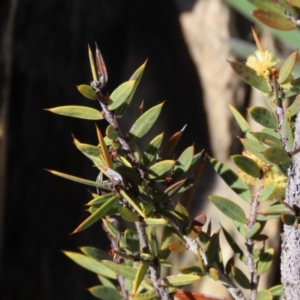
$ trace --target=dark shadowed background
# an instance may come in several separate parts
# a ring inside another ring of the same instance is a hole
[[[98,283],[96,276],[76,265],[61,253],[62,249],[76,251],[77,247],[88,245],[108,249],[108,241],[99,223],[79,234],[69,235],[86,216],[83,207],[90,197],[86,187],[54,176],[46,172],[44,167],[95,180],[97,172],[92,165],[72,144],[72,134],[82,142],[97,144],[94,122],[61,117],[47,112],[42,109],[63,105],[88,105],[97,108],[97,104],[82,97],[76,89],[76,85],[90,82],[91,78],[86,44],[98,43],[106,63],[109,75],[109,80],[105,90],[110,93],[120,84],[128,79],[135,70],[148,58],[148,65],[133,102],[132,109],[128,111],[124,126],[129,129],[138,106],[144,98],[146,109],[167,99],[160,120],[159,127],[148,133],[148,139],[165,130],[165,138],[189,124],[176,154],[194,143],[197,153],[204,148],[210,152],[209,141],[200,83],[195,67],[189,55],[179,24],[179,13],[192,8],[195,1],[155,0],[51,0],[45,1],[23,0],[9,0],[0,2],[1,45],[0,88],[1,121],[0,226],[0,299],[13,300],[94,299],[85,289]],[[207,171],[201,184],[201,193],[205,192],[212,180],[211,172]]]

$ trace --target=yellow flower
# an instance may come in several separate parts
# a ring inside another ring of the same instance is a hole
[[[280,199],[284,199],[285,195],[285,192],[287,184],[287,176],[286,176],[280,172],[277,166],[269,164],[263,161],[248,151],[244,151],[242,154],[247,157],[251,158],[259,167],[262,173],[260,180],[260,184],[261,184],[263,188],[267,187],[270,183],[275,182],[275,188],[272,194],[270,195],[268,200]],[[258,184],[258,179],[251,176],[238,169],[238,174],[241,179],[246,183],[251,186]]]
[[[255,70],[258,76],[262,76],[263,77],[267,80],[269,79],[271,69],[275,67],[280,61],[278,58],[274,60],[274,53],[268,50],[259,50],[255,51],[254,55],[250,55],[247,60],[246,63],[247,66]]]

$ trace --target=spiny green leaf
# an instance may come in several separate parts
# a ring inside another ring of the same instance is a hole
[[[164,218],[147,218],[142,221],[144,221],[146,225],[155,227],[160,226],[164,226],[168,224],[168,220]]]
[[[258,274],[261,275],[268,271],[270,268],[272,264],[274,255],[274,248],[270,248],[261,255],[258,262],[257,267]]]
[[[277,119],[273,113],[269,110],[263,107],[258,106],[254,106],[254,107],[249,108],[248,111],[249,114],[253,120],[265,127],[273,129],[277,129],[278,127],[278,123]]]
[[[290,76],[294,68],[295,64],[297,60],[298,55],[298,51],[293,51],[285,61],[281,67],[278,79],[279,84],[281,84],[285,82]]]
[[[250,282],[246,275],[238,268],[234,266],[232,266],[231,271],[234,278],[241,287],[246,289],[250,289]]]
[[[104,140],[101,132],[97,125],[96,126],[96,131],[100,147],[101,147],[103,157],[105,162],[105,166],[111,168],[113,168],[113,165],[111,157]]]
[[[92,100],[96,100],[97,98],[97,96],[95,92],[91,86],[90,85],[82,84],[83,85],[78,85],[77,88],[80,93],[86,98]]]
[[[152,255],[155,257],[158,255],[159,248],[157,239],[156,234],[156,232],[154,227],[149,226],[146,228],[146,232],[150,249]]]
[[[148,147],[144,153],[144,154],[142,157],[142,164],[146,167],[155,159],[158,153],[162,143],[164,134],[162,132],[161,134],[157,136],[150,142]]]
[[[69,180],[77,182],[83,184],[106,190],[111,190],[109,187],[104,184],[96,182],[81,178],[71,175],[67,174],[52,170],[44,169],[47,171],[57,176],[59,176]]]
[[[256,19],[262,23],[275,29],[282,30],[292,30],[296,28],[296,25],[286,17],[278,15],[268,11],[260,10],[262,9],[257,9],[252,12],[252,14]]]
[[[83,106],[78,106],[72,105],[70,106],[61,106],[53,108],[48,109],[44,109],[46,110],[60,115],[66,116],[83,119],[90,120],[99,120],[103,119],[102,113],[98,110],[89,107]]]
[[[78,150],[82,152],[83,154],[91,160],[92,160],[95,165],[98,166],[105,165],[105,162],[103,157],[102,152],[100,148],[96,146],[83,143],[81,143],[74,137],[73,136],[73,141]]]
[[[110,222],[105,218],[102,218],[103,224],[110,235],[114,237],[116,239],[121,234],[119,230]]]
[[[106,215],[106,214],[119,198],[119,195],[116,195],[112,197],[101,206],[92,214],[75,229],[72,233],[76,233],[85,229],[89,227],[96,222]]]
[[[143,212],[140,208],[137,203],[133,202],[135,201],[131,199],[126,193],[123,189],[120,189],[120,193],[129,203],[139,214],[141,216],[144,218],[146,218],[145,214]]]
[[[208,197],[213,204],[228,217],[231,219],[243,224],[246,224],[247,221],[245,213],[243,209],[235,203],[225,198],[218,196],[217,196],[212,195]]]
[[[213,158],[209,157],[209,159],[215,170],[221,177],[231,189],[245,201],[249,203],[250,203],[251,199],[251,193],[248,187],[232,170],[222,163]]]
[[[135,222],[139,221],[139,215],[134,212],[126,207],[119,207],[118,210],[119,212],[121,217],[125,220],[129,222]]]
[[[100,249],[94,247],[86,246],[84,247],[80,247],[79,249],[86,255],[97,260],[111,260],[111,258],[107,253]]]
[[[255,178],[259,178],[260,176],[260,169],[256,162],[254,161],[250,158],[243,155],[233,155],[235,156],[231,156],[231,158],[238,168],[240,169],[247,174]]]
[[[117,279],[116,272],[107,267],[102,263],[92,258],[79,253],[72,252],[68,251],[64,251],[62,252],[77,264],[84,268],[88,269],[90,271],[107,277],[113,279]]]
[[[165,160],[156,163],[150,167],[147,171],[147,174],[151,180],[152,179],[159,178],[172,169],[175,164],[175,161],[173,160]]]
[[[228,61],[232,68],[241,78],[243,80],[251,86],[263,92],[269,93],[271,92],[271,88],[269,84],[266,79],[256,74],[256,71],[249,67],[244,64],[236,62],[230,61]]]
[[[125,265],[117,264],[113,262],[107,261],[102,261],[101,264],[108,268],[119,275],[123,277],[133,281],[135,279],[136,273],[137,270],[135,268]]]
[[[98,285],[99,286],[95,286],[88,289],[89,291],[94,297],[105,300],[120,300],[122,299],[117,290],[110,287]]]
[[[145,63],[138,68],[130,78],[129,81],[131,81],[135,80],[135,83],[131,93],[127,98],[125,102],[120,106],[116,109],[115,114],[118,118],[122,117],[124,113],[129,105],[138,86],[144,71],[147,61],[145,61]]]
[[[141,115],[132,126],[129,132],[129,142],[132,144],[145,135],[152,127],[155,123],[157,119],[160,114],[162,107],[164,103],[161,103],[151,108]]]
[[[163,279],[163,284],[169,286],[184,286],[195,282],[199,280],[200,280],[201,277],[196,275],[186,274],[179,274],[175,275],[167,276],[167,277]]]
[[[108,102],[108,109],[111,110],[111,111],[116,109],[126,102],[127,102],[129,97],[130,97],[135,85],[136,81],[137,80],[131,80],[125,82],[115,89],[110,96]]]
[[[133,296],[135,295],[138,289],[146,274],[148,270],[149,264],[149,262],[143,261],[140,264],[136,273],[136,276],[133,282],[133,286],[132,291]]]
[[[194,147],[193,145],[185,149],[176,162],[175,166],[174,167],[174,177],[179,178],[186,173],[189,169],[193,160],[194,152]]]

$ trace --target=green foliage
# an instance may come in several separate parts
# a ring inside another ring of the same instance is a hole
[[[144,111],[144,103],[138,109],[138,115],[126,133],[117,121],[123,116],[131,102],[147,63],[139,67],[129,79],[118,87],[110,95],[103,95],[102,90],[108,78],[105,65],[100,51],[96,45],[96,67],[90,48],[89,54],[93,79],[90,86],[83,84],[76,87],[85,98],[99,101],[100,110],[83,106],[65,106],[47,109],[52,113],[89,120],[104,120],[109,124],[103,134],[96,124],[97,143],[93,145],[83,143],[74,138],[74,145],[100,173],[96,180],[85,179],[53,170],[47,170],[55,175],[96,188],[87,204],[88,215],[72,233],[82,231],[100,221],[111,242],[111,248],[108,253],[94,247],[85,246],[80,248],[82,253],[63,252],[79,265],[96,274],[101,284],[88,289],[91,294],[100,299],[171,299],[175,296],[181,299],[219,299],[199,293],[187,292],[184,288],[206,276],[222,283],[232,295],[243,294],[242,289],[248,289],[258,299],[270,299],[282,295],[282,287],[278,286],[265,290],[258,291],[259,278],[271,268],[275,252],[274,247],[265,251],[265,242],[268,238],[263,231],[268,220],[279,218],[287,225],[298,226],[298,217],[292,208],[289,214],[285,212],[284,191],[287,181],[287,172],[291,159],[289,151],[293,151],[293,138],[294,119],[298,107],[295,103],[283,109],[283,97],[289,93],[297,93],[300,83],[291,76],[296,64],[297,52],[293,52],[279,69],[268,53],[264,51],[255,33],[254,38],[263,59],[269,59],[267,70],[257,70],[254,60],[248,65],[230,61],[231,68],[247,83],[264,93],[269,108],[256,106],[248,109],[249,116],[263,127],[261,131],[253,132],[248,122],[234,107],[230,108],[245,137],[240,139],[246,151],[231,157],[238,171],[233,170],[221,162],[206,155],[203,151],[196,153],[193,145],[186,148],[178,157],[173,152],[183,133],[185,126],[164,142],[164,133],[151,137],[149,145],[144,147],[140,140],[150,134],[162,111],[163,102]],[[206,157],[230,189],[241,199],[241,203],[214,194],[207,197],[230,220],[245,243],[239,244],[231,233],[224,227],[212,233],[210,220],[206,226],[206,214],[191,218],[189,208],[196,189],[200,181]],[[279,18],[285,18],[281,2],[272,7],[269,1],[261,2],[251,1],[258,7],[255,16],[270,24],[276,23],[283,28],[286,24]],[[180,265],[175,273],[161,278],[161,271],[173,265],[168,259],[171,252],[176,254],[189,251],[195,258],[195,266]],[[234,254],[228,261],[224,261],[220,241],[221,232]],[[125,222],[134,223],[135,230],[123,226]],[[247,271],[237,265],[236,261],[245,265]],[[245,213],[244,205],[248,206],[250,213]],[[262,202],[271,201],[264,206],[260,206]],[[292,9],[284,7],[292,15]]]

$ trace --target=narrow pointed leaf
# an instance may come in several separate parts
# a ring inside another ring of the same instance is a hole
[[[296,28],[296,25],[286,17],[278,15],[268,11],[260,10],[262,9],[257,9],[252,12],[253,17],[264,24],[278,30],[292,30]]]
[[[105,165],[110,168],[113,168],[112,160],[109,152],[108,151],[107,147],[104,140],[100,130],[96,124],[96,130],[98,139],[102,152],[105,161]]]
[[[99,299],[108,300],[120,300],[122,299],[117,290],[110,287],[104,286],[98,285],[100,286],[95,286],[88,289],[89,292],[95,297]]]
[[[53,108],[48,109],[44,109],[51,112],[57,114],[65,116],[83,119],[90,120],[99,120],[103,119],[102,113],[98,110],[89,107],[83,106],[79,106],[72,105],[68,106],[61,106]]]
[[[44,169],[47,171],[57,176],[59,176],[69,180],[77,182],[83,184],[99,188],[106,190],[111,190],[109,187],[104,184],[77,177],[72,175],[67,174],[52,170],[50,170]]]
[[[217,196],[212,195],[208,197],[213,204],[228,217],[231,219],[243,224],[246,224],[247,221],[245,213],[243,209],[235,203],[225,198],[218,196]]]
[[[234,266],[232,266],[231,271],[234,278],[241,287],[245,289],[250,289],[250,282],[246,275],[238,268]]]
[[[179,269],[183,274],[187,274],[202,275],[206,275],[201,273],[203,272],[202,271],[200,267],[198,266],[185,266],[187,267],[183,267]]]
[[[243,251],[241,249],[238,245],[235,240],[226,230],[222,225],[222,230],[227,242],[236,256],[242,261],[244,257]]]
[[[124,233],[124,238],[125,244],[124,246],[132,253],[138,253],[140,250],[140,246],[139,239],[137,235],[134,231],[130,229],[126,229]],[[122,244],[120,241],[120,245]]]
[[[81,247],[79,248],[84,254],[97,260],[110,260],[112,259],[107,253],[100,249],[94,247],[86,246],[85,247]]]
[[[116,239],[117,237],[121,235],[120,231],[110,222],[105,218],[102,218],[103,225],[104,225],[107,231],[112,237]]]
[[[230,188],[245,201],[249,203],[250,203],[251,199],[251,193],[248,187],[232,170],[222,163],[213,158],[209,157],[209,159],[216,172],[217,172]]]
[[[148,270],[149,264],[149,262],[143,261],[140,264],[136,273],[136,276],[133,282],[133,286],[132,291],[133,296],[135,295],[138,289],[146,274]]]
[[[180,176],[184,175],[189,169],[191,165],[193,159],[194,153],[194,146],[192,145],[184,150],[182,154],[179,157],[174,167],[174,175],[176,178],[180,178]]]
[[[122,117],[124,113],[129,105],[138,86],[146,66],[147,61],[145,61],[145,63],[138,68],[130,78],[129,81],[135,81],[135,83],[130,95],[129,95],[124,103],[115,110],[115,114],[118,118]]]
[[[125,265],[117,264],[113,262],[107,261],[102,261],[101,264],[102,264],[106,267],[112,270],[112,271],[125,278],[133,281],[135,278],[137,270],[135,268]]]
[[[167,277],[163,279],[163,284],[167,286],[184,286],[195,282],[199,280],[200,280],[201,277],[196,275],[186,274],[179,274],[175,275],[167,276]]]
[[[206,251],[207,260],[209,264],[217,263],[218,266],[222,268],[220,265],[219,261],[220,247],[220,230],[219,230],[213,234],[210,238],[210,240],[207,248]]]
[[[283,296],[284,292],[283,287],[284,286],[280,284],[280,285],[273,286],[273,287],[268,290],[272,293],[272,294],[274,297],[278,297]]]
[[[162,143],[164,134],[162,132],[161,134],[155,137],[149,144],[149,145],[144,153],[144,154],[142,157],[142,163],[146,168],[157,156]]]
[[[154,164],[147,170],[147,174],[151,180],[152,179],[159,178],[172,169],[175,164],[175,161],[173,160],[165,160]]]
[[[186,124],[182,129],[171,136],[171,137],[166,143],[162,149],[160,154],[160,158],[163,160],[169,157],[170,155],[173,151],[180,139],[186,127]]]
[[[120,193],[128,202],[138,213],[138,214],[144,218],[146,218],[145,214],[142,211],[138,205],[138,204],[135,203],[134,200],[131,199],[126,193],[123,189],[120,189]]]
[[[264,151],[268,148],[267,147],[258,142],[252,141],[254,140],[244,139],[240,139],[240,140],[245,148],[254,155],[260,159],[267,163],[270,163],[270,161],[268,161],[262,153]]]
[[[291,82],[292,88],[290,90],[286,91],[285,92],[285,98],[287,98],[291,97],[300,93],[300,77],[296,79]]]
[[[115,195],[107,201],[101,206],[92,214],[76,228],[73,232],[74,233],[76,233],[85,229],[89,227],[93,224],[98,221],[104,216],[106,215],[106,214],[119,198],[119,195]]]
[[[116,290],[118,290],[116,286],[115,286],[111,280],[101,275],[99,275],[97,276],[99,280],[103,286],[107,286],[112,288]]]
[[[130,97],[135,85],[136,80],[129,80],[131,81],[127,81],[122,84],[116,89],[113,91],[109,98],[108,103],[108,109],[111,110],[111,111],[116,109],[126,102],[128,99],[128,97]]]
[[[90,64],[92,75],[93,80],[96,81],[98,80],[96,72],[96,69],[93,57],[93,55],[90,48],[89,43],[88,46],[88,53]]]
[[[129,142],[133,144],[134,142],[142,137],[152,128],[161,112],[162,107],[164,103],[155,106],[151,108],[144,113],[138,118],[129,131]]]
[[[100,205],[104,203],[114,196],[115,196],[115,193],[110,193],[102,195],[97,195],[97,196],[87,203],[87,205],[91,205],[89,206],[96,205]]]
[[[149,227],[146,228],[146,232],[151,253],[154,257],[157,257],[159,249],[158,241],[157,240],[156,231],[154,227],[149,226]]]
[[[164,218],[148,218],[144,219],[144,221],[146,225],[155,227],[160,226],[166,226],[168,224],[168,220]]]
[[[126,207],[119,207],[118,209],[119,213],[123,220],[124,219],[126,221],[131,222],[135,222],[139,221],[139,215],[132,211]]]
[[[261,275],[268,271],[270,268],[272,264],[274,256],[274,248],[270,248],[261,255],[258,262],[257,267],[258,274]]]
[[[268,82],[262,77],[257,75],[255,70],[241,63],[230,61],[228,61],[234,71],[239,75],[241,79],[254,88],[255,88],[263,92],[269,93],[271,92],[271,88]]]
[[[235,156],[231,156],[232,161],[235,163],[238,168],[247,174],[255,178],[259,178],[260,176],[260,169],[256,162],[254,161],[250,158],[243,155],[233,155]]]
[[[172,239],[172,237],[173,227],[167,226],[166,225],[163,229],[161,241],[161,248],[159,252],[159,257],[163,259],[165,259],[169,256],[170,252],[170,251],[168,247]]]
[[[82,84],[82,85],[77,86],[78,91],[86,98],[92,100],[96,100],[97,98],[97,96],[93,88],[89,85]]]
[[[102,150],[98,147],[96,146],[83,143],[81,143],[75,138],[73,138],[73,141],[78,150],[80,151],[87,157],[91,160],[92,160],[95,166],[100,166],[105,164],[105,162],[102,154]]]
[[[140,293],[136,294],[133,298],[133,300],[155,300],[153,299],[157,300],[158,299],[156,293],[154,292],[149,291],[149,292]]]
[[[284,126],[285,136],[287,137],[288,141],[288,150],[291,151],[293,150],[294,146],[294,137],[291,118],[291,113],[289,109],[287,110],[286,111],[284,117]]]
[[[293,70],[297,60],[298,55],[298,51],[293,51],[283,64],[280,69],[280,71],[278,79],[279,84],[281,84],[285,82],[290,76]]]
[[[273,129],[277,129],[278,127],[278,123],[277,119],[273,113],[269,110],[263,107],[258,106],[254,106],[254,107],[249,108],[248,111],[249,114],[253,120],[265,127]]]
[[[256,222],[250,229],[248,232],[247,236],[248,238],[252,238],[259,232],[261,228],[261,224],[258,222]]]
[[[112,279],[117,279],[116,272],[107,267],[102,263],[92,258],[79,253],[72,252],[68,251],[64,251],[62,252],[77,264],[86,269],[97,274],[99,274]]]

